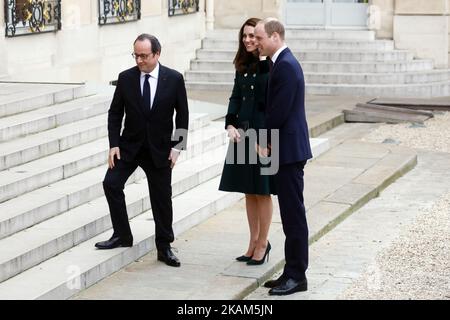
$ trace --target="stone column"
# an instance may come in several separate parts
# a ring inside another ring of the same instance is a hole
[[[4,25],[5,27],[4,12],[4,0],[0,0],[0,24],[3,28],[2,27],[2,32],[0,36],[0,77],[6,75],[7,73],[7,66],[8,64],[7,59],[6,50],[7,44],[6,46],[5,30]]]
[[[393,39],[393,31],[394,9],[394,4],[395,0],[371,0],[369,3],[369,29],[376,31],[376,39]]]
[[[214,0],[206,0],[206,30],[214,30]]]
[[[447,68],[449,65],[449,0],[395,0],[395,11],[393,31],[395,44],[397,49],[407,49],[413,51],[416,57],[433,59],[436,68]]]

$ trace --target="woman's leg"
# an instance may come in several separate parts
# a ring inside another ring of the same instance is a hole
[[[264,256],[267,247],[269,230],[272,219],[273,207],[272,203],[272,199],[270,195],[258,195],[256,196],[258,218],[259,224],[259,232],[256,244],[256,249],[254,250],[253,259],[256,260],[261,260]]]
[[[249,226],[250,236],[249,244],[247,252],[246,251],[245,256],[251,257],[255,249],[260,232],[260,226],[258,209],[257,202],[257,197],[254,195],[246,194],[246,205],[247,217]]]

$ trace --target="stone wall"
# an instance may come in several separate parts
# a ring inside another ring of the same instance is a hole
[[[274,17],[282,19],[283,15],[284,0],[215,0],[215,29],[236,29],[240,28],[243,22],[249,18],[254,17],[262,18],[269,17]]]
[[[449,0],[395,0],[395,11],[393,31],[395,43],[397,49],[407,49],[413,51],[416,57],[433,59],[436,68],[447,68],[449,65]]]
[[[46,33],[7,38],[3,35],[0,39],[0,74],[6,73],[15,78],[23,79],[26,72],[26,79],[36,81],[49,81],[72,82],[89,80],[107,82],[116,79],[119,72],[134,65],[135,61],[131,58],[132,45],[137,35],[144,32],[153,34],[159,38],[162,46],[161,63],[183,72],[189,68],[190,60],[195,57],[195,50],[201,46],[201,40],[205,33],[205,0],[200,1],[200,9],[198,13],[181,16],[168,17],[168,0],[150,1],[142,1],[141,20],[119,24],[98,26],[98,0],[64,0],[62,6],[62,30],[55,33]],[[3,12],[0,16],[0,22],[4,25]],[[0,7],[3,8],[5,0],[0,0]]]

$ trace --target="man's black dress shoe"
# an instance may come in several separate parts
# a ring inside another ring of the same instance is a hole
[[[171,248],[166,248],[168,249],[158,250],[158,260],[161,261],[165,262],[167,265],[175,267],[179,267],[181,265],[179,260],[178,259],[173,253],[171,250]]]
[[[113,237],[106,241],[99,242],[94,245],[99,249],[111,249],[119,247],[132,247],[133,245],[133,238],[131,237],[127,237],[123,238],[119,237],[114,237],[113,235]]]
[[[288,278],[283,281],[280,285],[273,288],[268,291],[269,295],[288,295],[296,292],[307,291],[307,281],[306,279],[298,281],[291,278]]]
[[[273,288],[279,286],[281,283],[282,285],[283,279],[284,281],[286,277],[283,273],[280,277],[274,280],[269,280],[264,283],[264,287],[269,288]]]

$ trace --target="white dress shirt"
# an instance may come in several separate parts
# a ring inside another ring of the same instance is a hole
[[[284,45],[282,47],[277,50],[271,59],[273,63],[274,65],[278,57],[283,50],[287,48],[287,47],[288,46]]]
[[[155,94],[157,89],[159,73],[159,63],[158,63],[152,72],[148,73],[150,74],[148,81],[150,85],[150,96],[151,94],[150,104],[152,107],[154,100]],[[141,95],[143,94],[143,89],[145,78],[146,73],[142,72],[141,73],[140,79]]]

